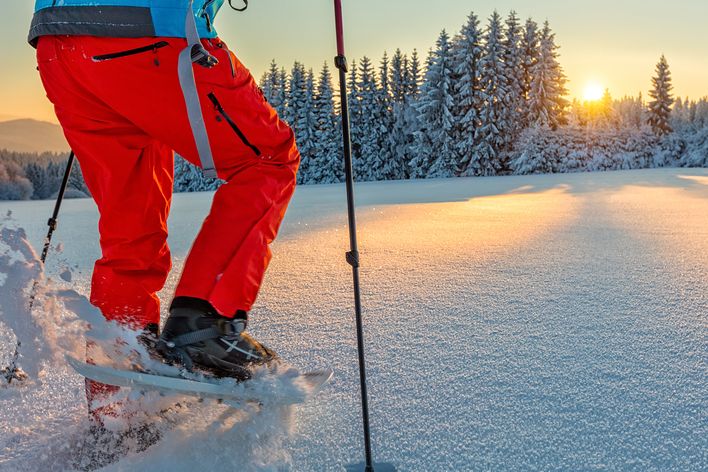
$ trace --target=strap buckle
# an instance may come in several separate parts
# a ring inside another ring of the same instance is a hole
[[[206,68],[211,68],[219,64],[219,62],[217,58],[209,53],[201,44],[194,44],[191,49],[190,53],[192,62]]]
[[[223,319],[217,320],[217,328],[223,336],[231,337],[232,336],[239,336],[246,330],[247,322],[246,320],[239,319],[229,320]]]

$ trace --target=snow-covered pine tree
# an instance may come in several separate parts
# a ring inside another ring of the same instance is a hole
[[[703,97],[697,101],[692,103],[690,108],[691,108],[689,115],[692,123],[699,127],[708,127],[708,97]]]
[[[287,73],[284,67],[281,67],[279,74],[278,85],[275,102],[278,106],[274,106],[274,108],[278,114],[282,119],[285,119],[287,106],[288,87],[289,83]]]
[[[259,86],[263,93],[265,97],[269,102],[273,95],[273,90],[275,89],[275,85],[277,81],[277,76],[278,72],[277,65],[274,59],[270,63],[269,69],[263,73],[259,82]]]
[[[508,152],[523,128],[524,88],[524,56],[522,46],[522,30],[516,13],[512,10],[506,20],[506,26],[502,42],[503,50],[503,70],[507,85],[505,104],[506,104],[504,121],[509,125],[504,135],[504,150]]]
[[[564,98],[567,92],[565,85],[567,80],[558,61],[558,47],[555,43],[555,36],[551,29],[547,20],[539,36],[538,58],[532,70],[532,78],[529,103],[530,123],[555,129],[565,123],[565,112],[569,102]]]
[[[480,62],[480,97],[482,105],[480,125],[477,131],[474,155],[467,168],[465,175],[494,175],[503,167],[500,154],[505,144],[504,134],[508,132],[509,123],[505,122],[505,100],[507,96],[508,84],[504,73],[501,18],[496,10],[490,18],[485,37],[485,45]]]
[[[633,97],[627,96],[615,102],[614,107],[616,109],[618,124],[619,128],[641,128],[645,120],[643,119],[645,106],[644,105],[641,92],[637,98]]]
[[[283,79],[281,70],[279,70],[275,60],[272,60],[268,70],[264,74],[260,82],[260,86],[266,99],[281,117],[284,110],[286,98],[285,92],[286,88],[286,84]]]
[[[62,181],[65,170],[66,164],[63,165],[57,162],[52,161],[47,165],[46,172],[50,181],[50,186],[49,191],[46,198],[52,198],[52,196],[57,195]]]
[[[511,171],[515,174],[521,175],[543,173],[549,173],[553,171],[554,155],[556,150],[552,139],[546,139],[552,136],[553,131],[546,127],[540,127],[534,126],[523,131],[515,148],[514,154],[510,160],[509,166]]]
[[[344,175],[344,169],[340,151],[341,147],[341,138],[338,132],[339,128],[337,122],[334,105],[331,73],[326,61],[320,73],[314,103],[315,130],[314,134],[313,157],[310,168],[310,175],[313,183],[334,183],[343,181]]]
[[[649,109],[648,122],[655,134],[659,136],[665,135],[671,132],[672,128],[670,124],[671,107],[673,103],[673,97],[671,93],[672,87],[672,81],[668,63],[663,53],[656,67],[656,75],[652,79],[652,88],[649,93],[652,99],[649,103]]]
[[[414,49],[409,58],[405,57],[405,77],[407,101],[407,105],[403,114],[405,116],[404,131],[409,134],[410,141],[408,147],[405,151],[405,168],[404,170],[405,178],[410,178],[415,176],[416,172],[413,167],[416,154],[418,132],[421,128],[417,106],[417,102],[420,96],[421,77],[422,71],[419,55],[417,49]]]
[[[299,117],[298,113],[303,109],[306,100],[305,96],[306,92],[306,71],[304,65],[296,61],[291,70],[286,93],[286,105],[284,117],[293,128]]]
[[[380,64],[378,76],[379,80],[379,92],[378,96],[380,101],[380,108],[382,115],[382,120],[380,124],[382,128],[382,134],[386,134],[390,129],[393,119],[391,108],[393,100],[393,95],[391,77],[391,63],[385,50]],[[384,144],[382,141],[381,145],[384,152],[389,152],[390,158],[390,147],[388,143]]]
[[[306,140],[303,144],[303,151],[307,156],[308,164],[308,168],[301,179],[301,183],[310,183],[312,179],[312,174],[314,162],[313,162],[316,157],[315,150],[315,132],[317,124],[314,107],[314,102],[316,95],[316,88],[314,72],[311,67],[306,74],[306,97],[307,95],[306,107],[307,111],[306,116],[306,122],[307,136]]]
[[[606,88],[601,101],[602,118],[604,126],[610,128],[616,128],[618,124],[618,120],[617,113],[615,109],[615,103],[608,88]]]
[[[381,127],[382,116],[381,111],[381,101],[376,74],[371,61],[368,57],[364,56],[359,63],[359,70],[357,88],[359,113],[358,122],[352,125],[352,134],[355,140],[359,145],[359,157],[353,164],[354,174],[357,180],[369,181],[378,179],[382,167],[380,159],[381,151],[380,145],[382,132]]]
[[[31,198],[33,193],[32,183],[25,175],[21,166],[14,161],[0,162],[0,200],[27,200]]]
[[[680,126],[678,126],[673,134],[680,134],[685,144],[685,151],[680,162],[681,166],[696,167],[708,167],[708,96],[695,101],[690,101],[687,97],[683,104],[684,113],[678,116],[682,117]],[[677,115],[672,112],[672,116]]]
[[[453,101],[453,106],[455,146],[458,157],[459,168],[456,172],[464,172],[472,159],[476,142],[475,136],[480,124],[480,111],[482,106],[479,94],[480,62],[483,50],[482,37],[477,16],[472,11],[467,18],[467,22],[453,41],[452,50],[454,68]]]
[[[390,73],[390,80],[389,78],[391,93],[391,97],[393,102],[399,103],[403,101],[406,94],[406,85],[405,80],[406,76],[406,72],[407,57],[403,55],[400,49],[397,49],[391,60]]]
[[[210,178],[205,177],[201,169],[180,156],[175,154],[174,163],[174,180],[173,187],[175,192],[191,192],[214,191],[221,185],[222,181],[218,179]]]
[[[38,200],[49,198],[55,190],[53,186],[46,166],[43,166],[36,162],[30,162],[24,166],[24,172],[27,178],[32,184],[33,190],[32,199],[40,199]]]
[[[428,161],[430,144],[428,133],[429,125],[420,110],[420,102],[423,98],[423,92],[425,85],[425,76],[416,95],[412,102],[416,115],[414,134],[414,142],[411,148],[411,157],[409,161],[409,176],[412,178],[425,178],[432,162]],[[425,66],[426,74],[433,68],[434,58],[432,47],[426,57]]]
[[[421,128],[418,111],[416,105],[420,95],[421,73],[421,67],[418,52],[414,49],[410,58],[404,55],[404,89],[405,99],[396,115],[397,127],[400,134],[400,139],[396,137],[396,141],[404,144],[397,148],[396,156],[402,166],[403,178],[409,178],[414,176],[413,164],[413,160],[416,155],[417,139],[418,132]]]
[[[378,75],[380,84],[379,88],[381,93],[380,96],[381,100],[387,105],[390,103],[391,97],[390,74],[390,63],[387,52],[384,51]]]
[[[380,84],[378,96],[378,112],[380,117],[378,124],[378,141],[379,153],[372,162],[373,178],[376,180],[392,180],[400,178],[402,171],[399,161],[394,158],[397,144],[393,139],[392,130],[395,119],[393,111],[393,98],[391,72],[390,64],[387,53],[385,51],[380,66],[378,77],[380,80]]]
[[[675,101],[672,108],[671,119],[671,125],[673,130],[680,128],[688,121],[688,114],[689,110],[688,107],[689,103],[687,98],[686,103],[685,107],[682,97],[678,96]],[[26,172],[29,179],[29,173],[26,167]],[[35,194],[36,192],[36,186],[35,184]]]
[[[85,182],[79,161],[77,160],[73,164],[68,180],[67,189],[72,189],[76,191],[71,193],[74,195],[68,198],[79,198],[86,197],[90,196],[90,192]]]
[[[201,176],[200,170],[195,166],[193,166],[176,153],[174,163],[174,173],[173,190],[177,193],[199,191]]]
[[[310,160],[312,156],[314,118],[313,113],[314,75],[312,71],[306,72],[304,65],[296,61],[292,68],[288,90],[287,105],[285,112],[286,119],[294,131],[297,145],[301,156],[300,169],[298,173],[298,183],[308,183],[310,168]]]
[[[444,29],[438,38],[435,49],[429,56],[428,65],[416,107],[419,113],[419,119],[422,126],[417,135],[417,148],[412,165],[415,170],[415,177],[450,177],[456,175],[459,164],[455,147],[453,104],[453,61],[450,40],[448,35]]]
[[[526,128],[532,120],[530,113],[530,100],[533,74],[533,70],[539,58],[539,42],[538,25],[532,18],[526,20],[524,28],[522,42],[522,67],[523,71],[522,90],[522,94],[524,101],[523,106],[524,116],[522,122],[522,127]]]
[[[358,88],[358,66],[357,62],[354,58],[348,68],[347,89],[349,108],[352,148],[352,165],[361,158],[358,128],[360,121],[361,112],[360,99]]]
[[[407,57],[398,48],[391,61],[390,79],[392,124],[387,134],[392,154],[391,171],[390,179],[403,179],[408,177],[408,168],[412,153],[412,147],[415,141],[415,125],[417,112],[412,105],[414,99],[408,94],[410,77],[410,63]]]
[[[419,55],[416,49],[414,49],[407,67],[405,67],[406,72],[406,87],[408,96],[414,99],[417,99],[420,91],[421,77],[421,71]]]

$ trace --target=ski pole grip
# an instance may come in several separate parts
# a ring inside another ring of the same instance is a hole
[[[337,41],[337,54],[340,56],[345,56],[344,40],[343,27],[342,5],[341,0],[334,0],[335,14],[336,31]]]

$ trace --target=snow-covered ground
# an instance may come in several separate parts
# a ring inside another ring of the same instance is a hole
[[[708,471],[708,170],[660,169],[624,172],[375,183],[358,185],[362,277],[375,459],[393,463],[402,471],[542,470],[635,470]],[[281,411],[229,415],[222,406],[198,405],[163,442],[141,454],[131,456],[109,470],[187,471],[192,470],[252,470],[343,471],[347,464],[363,461],[350,269],[343,260],[348,246],[343,186],[300,187],[274,249],[274,258],[253,317],[252,332],[302,369],[333,366],[337,376],[314,402],[296,408],[292,417]],[[51,361],[41,380],[23,389],[0,391],[0,470],[63,470],[64,458],[84,417],[83,382],[60,359]],[[95,208],[90,200],[66,201],[55,241],[61,244],[61,253],[51,252],[48,270],[54,287],[70,286],[86,295],[93,260],[98,256]],[[210,202],[210,194],[177,194],[170,222],[175,271],[161,297],[167,303],[184,257]],[[40,248],[52,202],[0,202],[0,218],[12,210],[12,221],[0,221],[0,226],[25,228],[32,246]],[[2,356],[7,357],[13,338],[0,326]],[[58,333],[70,332],[68,309],[61,308]],[[12,310],[6,290],[0,309]]]

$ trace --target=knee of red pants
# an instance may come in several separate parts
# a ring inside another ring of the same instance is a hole
[[[273,154],[262,158],[264,163],[273,171],[272,175],[279,180],[279,185],[285,193],[291,193],[294,189],[301,160],[301,156],[295,140],[294,132],[290,128],[290,134],[288,139],[273,149]]]
[[[294,180],[296,176],[299,168],[301,158],[299,150],[297,146],[293,130],[283,122],[279,122],[287,129],[287,133],[278,132],[274,144],[266,145],[258,144],[263,147],[263,152],[256,163],[260,165],[264,165],[268,168],[285,169],[291,174]],[[219,178],[227,182],[237,179],[243,168],[239,167],[237,168],[228,167],[224,168],[217,168]],[[283,185],[289,184],[289,180],[286,180]],[[279,171],[278,175],[283,175]]]

